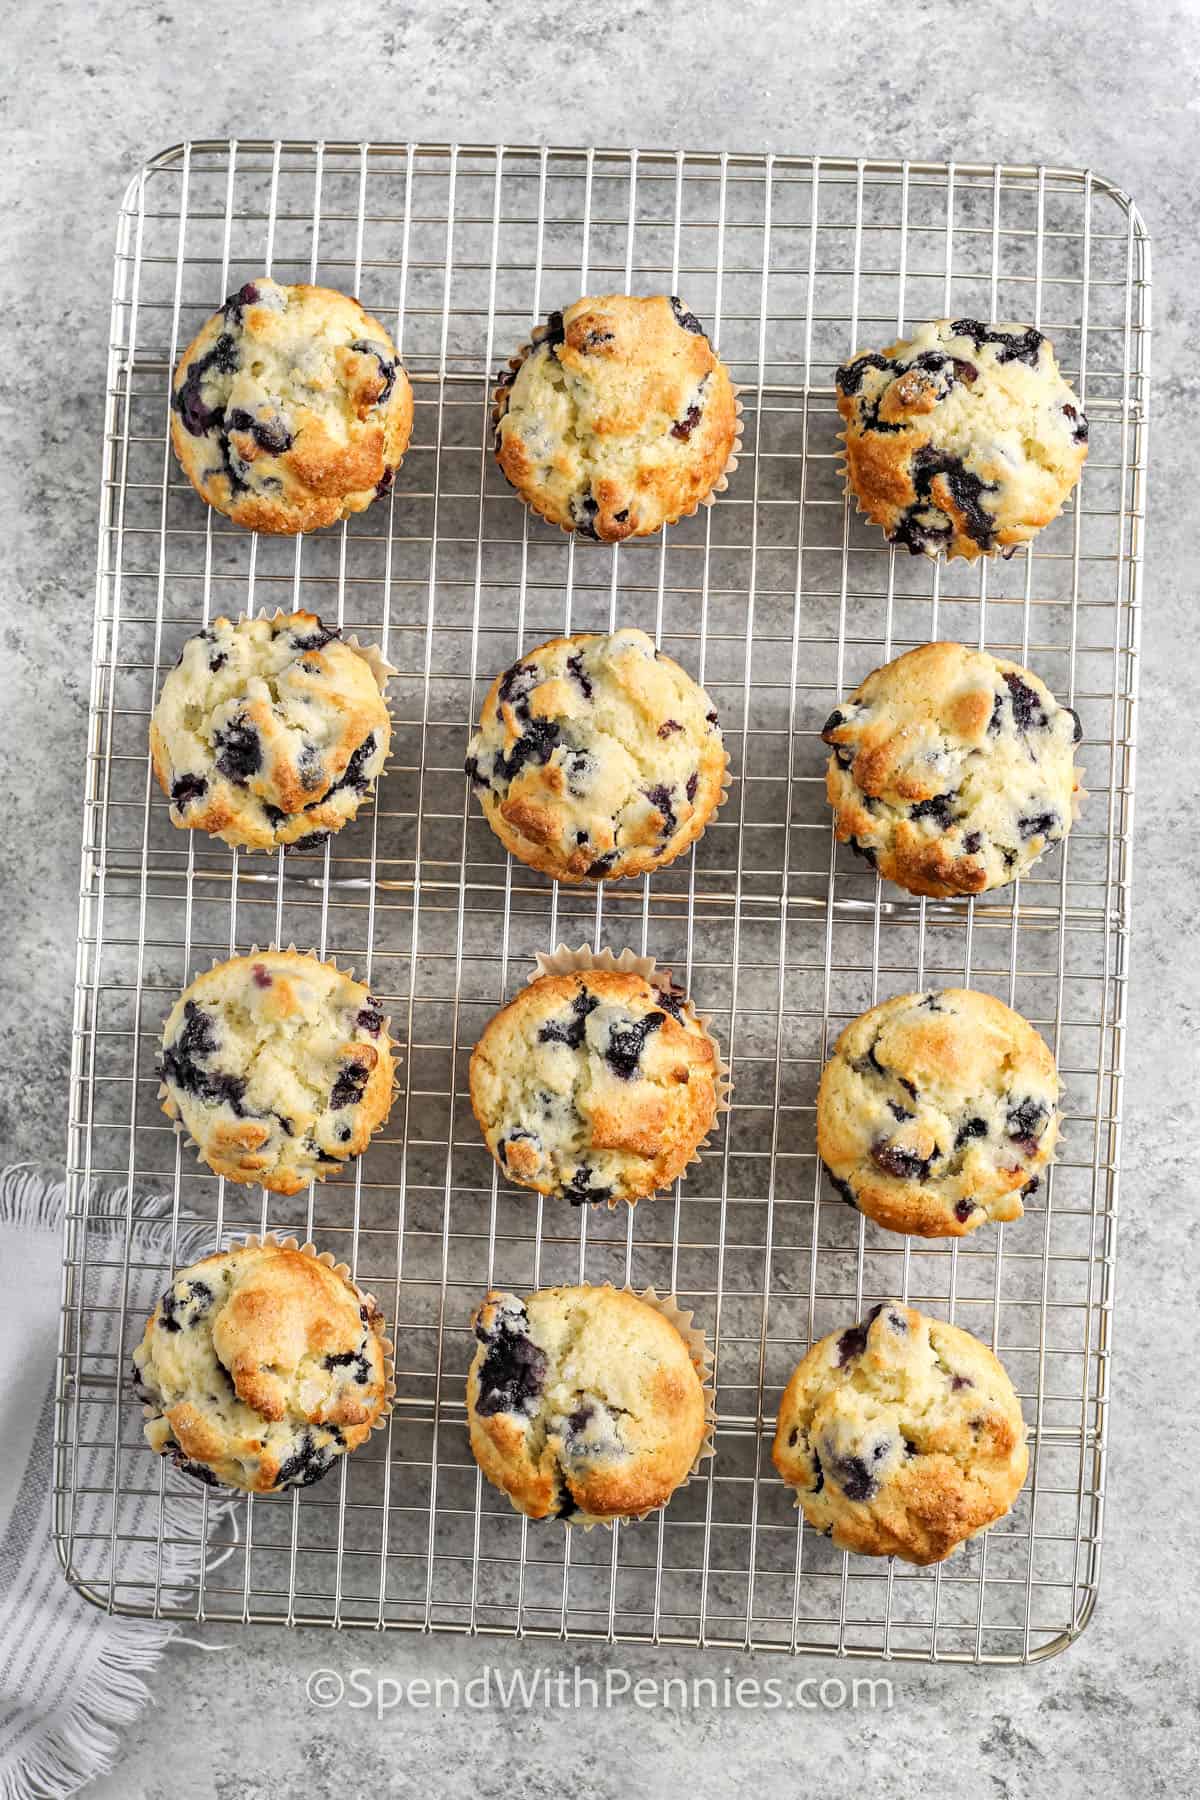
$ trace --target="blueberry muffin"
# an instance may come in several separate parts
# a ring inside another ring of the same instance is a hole
[[[343,1267],[288,1244],[253,1241],[207,1256],[179,1274],[157,1304],[133,1357],[133,1385],[148,1411],[144,1434],[152,1449],[201,1482],[262,1494],[311,1484],[365,1440],[388,1407],[389,1379],[382,1319],[374,1300],[358,1290]]]
[[[715,1045],[686,996],[663,976],[656,986],[640,974],[605,968],[537,977],[491,1019],[474,1049],[469,1067],[472,1108],[492,1155],[509,1179],[544,1195],[565,1197],[571,1204],[637,1202],[681,1176],[717,1120],[719,1061]]]
[[[841,1549],[923,1565],[942,1561],[957,1545],[995,1522],[1011,1509],[1027,1473],[1028,1455],[1022,1411],[1006,1372],[991,1352],[968,1332],[892,1300],[873,1306],[862,1323],[837,1331],[815,1344],[794,1371],[781,1401],[772,1457],[783,1480],[795,1489],[807,1522]]]
[[[881,352],[860,353],[836,372],[837,404],[843,420],[847,479],[862,512],[911,553],[973,559],[999,551],[1008,555],[1058,515],[1088,455],[1088,424],[1074,392],[1061,376],[1050,342],[1033,327],[984,325],[972,319],[938,320]]]
[[[817,1100],[817,1151],[842,1198],[888,1229],[926,1237],[962,1236],[990,1220],[1015,1220],[1023,1214],[1022,1195],[1036,1190],[1053,1155],[1058,1132],[1058,1077],[1051,1051],[1026,1019],[993,997],[960,988],[919,995],[903,995],[876,1006],[846,1027],[822,1073]]]
[[[496,455],[504,475],[532,509],[548,521],[587,539],[608,543],[648,535],[688,514],[723,488],[740,438],[736,390],[698,321],[676,297],[611,295],[582,298],[563,311],[553,313],[500,379],[495,398]]]
[[[708,1408],[697,1355],[673,1322],[648,1301],[608,1285],[542,1289],[523,1301],[511,1293],[489,1292],[471,1320],[478,1343],[466,1383],[471,1450],[487,1480],[507,1494],[515,1510],[535,1519],[556,1518],[583,1525],[639,1515],[664,1505],[694,1469],[708,1430]]]
[[[390,745],[390,720],[382,689],[391,670],[373,648],[362,649],[309,612],[230,620],[222,617],[189,639],[163,686],[149,727],[153,768],[177,827],[208,832],[235,848],[269,849],[281,846],[313,847],[352,819],[372,792]]]
[[[412,389],[387,331],[351,297],[331,289],[303,284],[286,287],[264,276],[245,284],[208,320],[185,351],[172,380],[171,439],[184,472],[203,500],[252,531],[288,534],[313,531],[364,510],[391,486],[412,434]]]
[[[264,950],[219,963],[188,985],[168,1016],[163,1033],[160,1065],[162,1110],[182,1125],[213,1172],[235,1182],[290,1195],[357,1158],[386,1119],[392,1100],[393,1056],[384,1013],[365,987],[331,964],[292,950]]]
[[[707,694],[641,630],[624,629],[609,635],[583,634],[551,640],[528,653],[494,681],[483,706],[479,729],[470,742],[465,768],[491,827],[507,850],[530,866],[563,881],[612,880],[648,873],[673,861],[701,835],[723,797],[728,762],[715,709]]]
[[[1049,846],[1067,835],[1076,814],[1080,783],[1073,752],[1083,733],[1074,709],[1059,705],[1039,677],[1017,665],[955,643],[939,642],[917,648],[870,674],[827,720],[821,735],[832,748],[826,783],[837,835],[889,879],[917,895],[950,897],[977,894],[1024,876]]]

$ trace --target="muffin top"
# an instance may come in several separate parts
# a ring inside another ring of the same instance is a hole
[[[382,689],[391,670],[375,650],[348,643],[312,612],[279,613],[273,617],[219,618],[187,641],[173,670],[167,675],[151,720],[150,743],[155,775],[171,803],[172,824],[213,834],[234,847],[262,848],[318,842],[354,817],[384,765],[390,744],[390,720]]]
[[[674,1323],[648,1301],[610,1286],[546,1288],[522,1300],[510,1293],[490,1291],[472,1319],[478,1343],[468,1376],[467,1399],[471,1448],[486,1478],[507,1493],[515,1509],[537,1520],[553,1516],[580,1525],[641,1514],[664,1504],[695,1467],[707,1429],[705,1391],[692,1351]]]
[[[821,735],[834,749],[827,768],[827,790],[839,839],[862,853],[884,876],[918,895],[967,896],[1006,884],[1025,874],[1052,843],[1066,836],[1074,818],[1079,781],[1073,753],[1082,731],[1074,709],[1059,705],[1041,680],[1027,669],[955,643],[939,642],[917,648],[870,674],[827,720]]]
[[[160,1065],[163,1111],[183,1124],[209,1168],[236,1183],[256,1184],[283,1194],[294,1193],[360,1155],[391,1107],[393,1060],[384,1014],[365,986],[317,957],[288,950],[265,950],[221,962],[191,982],[175,1004],[164,1025]]]
[[[847,1026],[822,1074],[817,1101],[817,1148],[841,1197],[889,1229],[928,1237],[963,1236],[989,1220],[1014,1220],[1023,1214],[1021,1196],[1038,1188],[1041,1172],[1052,1159],[1059,1126],[1057,1073],[1051,1052],[1034,1028],[1020,1015],[992,996],[960,988],[898,997],[874,1007]]]
[[[739,437],[735,387],[698,321],[676,297],[611,295],[582,298],[562,312],[555,312],[501,378],[496,395],[496,453],[502,472],[532,508],[548,521],[590,539],[611,543],[649,534],[694,511],[703,499],[722,486]]]
[[[959,1544],[1009,1511],[1027,1474],[1028,1456],[1022,1411],[1006,1372],[990,1351],[968,1332],[892,1300],[873,1306],[862,1323],[835,1332],[813,1345],[794,1372],[782,1397],[772,1457],[783,1480],[795,1488],[807,1522],[843,1549],[922,1565],[942,1561]]]
[[[151,1412],[144,1429],[151,1447],[200,1480],[259,1494],[309,1484],[325,1474],[337,1458],[361,1444],[386,1408],[388,1383],[382,1318],[374,1301],[359,1291],[345,1272],[307,1251],[267,1240],[211,1254],[179,1274],[157,1304],[133,1355],[135,1390]]]
[[[212,507],[250,529],[275,533],[308,532],[363,510],[391,485],[410,438],[413,408],[411,387],[386,329],[353,298],[331,289],[303,284],[286,286],[263,276],[245,284],[208,320],[185,351],[172,380],[171,437],[182,467],[198,492]]]
[[[531,866],[564,881],[611,880],[647,873],[672,861],[698,837],[721,800],[727,761],[717,715],[708,695],[642,631],[628,627],[610,635],[582,634],[554,639],[529,652],[491,684],[465,767],[491,827],[510,852]]]
[[[916,553],[968,558],[1013,549],[1058,515],[1087,458],[1088,422],[1072,389],[1061,376],[1050,341],[1032,327],[942,319],[922,326],[911,339],[859,354],[836,372],[837,404],[845,422],[846,473],[860,508],[893,541]]]
[[[471,1104],[490,1151],[509,1179],[546,1195],[560,1195],[575,1204],[633,1202],[679,1178],[717,1119],[717,1049],[685,995],[664,977],[655,985],[638,973],[593,968],[576,973],[544,975],[529,983],[488,1023],[473,1052],[470,1067]]]

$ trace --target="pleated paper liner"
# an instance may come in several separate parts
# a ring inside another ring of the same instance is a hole
[[[160,1080],[157,1097],[162,1104],[162,1110],[173,1122],[177,1135],[184,1136],[197,1152],[197,1160],[213,1174],[238,1186],[262,1186],[269,1191],[287,1195],[303,1191],[310,1182],[324,1182],[330,1174],[339,1174],[350,1168],[353,1158],[327,1168],[317,1167],[298,1187],[274,1188],[258,1174],[248,1173],[243,1177],[215,1169],[174,1109],[175,1104],[165,1083]],[[256,956],[290,954],[308,959],[319,966],[333,970],[341,977],[355,981],[353,966],[344,968],[333,958],[323,958],[313,949],[299,952],[293,942],[284,947],[251,945],[247,952],[231,957],[213,957],[209,971],[225,965],[252,962]],[[390,1056],[392,1077],[387,1108],[371,1127],[371,1138],[385,1126],[399,1089],[396,1077],[396,1044],[390,1037],[390,1015],[384,1015],[381,1024],[381,1053]],[[168,1012],[169,1013],[200,977],[196,976],[183,990]],[[363,983],[358,983],[366,1000],[374,998]],[[370,1143],[369,1139],[360,1156],[365,1155]]]
[[[338,640],[366,663],[386,704],[386,684],[398,670],[388,663],[377,646],[372,643],[363,643],[355,636],[341,636]],[[355,808],[336,829],[317,825],[316,832],[332,839],[371,809],[376,802],[378,786],[389,771],[392,748],[391,720],[388,716],[388,743],[383,763]],[[214,842],[220,842],[244,855],[276,855],[280,849],[287,851],[295,848],[295,843],[278,842],[268,845],[231,844],[218,833],[202,832]],[[315,620],[322,630],[330,629],[318,615],[303,609],[298,613],[289,613],[278,607],[272,615],[240,613],[233,622],[235,627],[254,618],[267,618],[271,624],[297,617]],[[210,624],[229,623],[227,615],[221,615]],[[184,825],[175,827],[182,830],[197,829]]]
[[[673,981],[669,970],[660,969],[652,957],[638,954],[627,947],[618,954],[606,949],[594,952],[585,945],[573,950],[561,944],[553,952],[536,952],[535,969],[526,979],[526,986],[546,976],[597,970],[637,974],[653,986],[665,988],[670,992],[684,993]],[[701,1151],[709,1147],[718,1118],[729,1110],[733,1082],[708,1015],[699,1011],[685,992],[683,999],[713,1047],[716,1059],[715,1081],[716,1107],[713,1123],[688,1159],[688,1168],[701,1162]],[[656,1189],[653,1194],[632,1198],[612,1198],[605,1203],[609,1212],[623,1205],[636,1206],[640,1199],[651,1200],[668,1189]]]
[[[384,1317],[382,1309],[373,1295],[361,1288],[353,1278],[347,1264],[336,1260],[330,1251],[318,1251],[313,1241],[302,1243],[294,1236],[280,1238],[274,1232],[236,1239],[223,1249],[209,1252],[187,1267],[193,1267],[215,1255],[230,1255],[242,1249],[266,1248],[296,1251],[322,1264],[343,1281],[356,1297],[359,1305],[382,1321]],[[394,1342],[381,1331],[378,1336],[383,1355],[384,1385],[383,1401],[369,1428],[373,1432],[385,1429],[396,1395]],[[162,1416],[162,1408],[143,1404],[143,1417],[148,1420]],[[247,1489],[232,1488],[219,1484],[226,1492],[251,1492]],[[188,1269],[180,1269],[173,1278],[176,1282]],[[289,1490],[276,1488],[263,1493],[283,1493]]]
[[[737,470],[744,434],[742,388],[730,378],[735,408],[735,422],[733,442],[724,469],[707,493],[699,497],[689,506],[663,520],[663,527],[678,523],[681,519],[693,516],[702,505],[710,508],[728,487],[730,476]],[[492,397],[492,419],[494,428],[498,426],[507,409],[507,401],[520,368],[545,339],[550,329],[548,322],[543,322],[532,329],[530,339],[509,359],[506,373],[502,373],[495,384]],[[567,535],[576,535],[574,527],[547,518],[547,523],[556,524]],[[523,492],[519,495],[534,512],[538,512],[537,505]],[[642,535],[654,536],[653,532]]]

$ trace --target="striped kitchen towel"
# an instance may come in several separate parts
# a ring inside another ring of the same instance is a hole
[[[0,1173],[0,1581],[0,1795],[3,1800],[50,1800],[73,1794],[119,1760],[119,1729],[133,1720],[150,1698],[144,1679],[179,1628],[163,1621],[113,1618],[81,1597],[65,1581],[51,1537],[53,1389],[62,1262],[60,1247],[65,1188],[50,1172],[20,1167]],[[164,1203],[140,1204],[132,1224],[128,1291],[122,1273],[126,1220],[98,1220],[88,1242],[87,1343],[89,1353],[115,1349],[118,1314],[104,1309],[126,1304],[128,1321],[149,1313],[166,1278],[172,1255],[185,1262],[207,1246],[185,1227],[174,1239]],[[170,1527],[162,1554],[154,1540],[159,1517],[158,1466],[147,1454],[147,1467],[136,1484],[146,1494],[120,1498],[116,1526],[121,1543],[120,1575],[123,1582],[156,1581],[174,1597],[199,1579],[201,1552],[197,1545],[201,1503],[168,1477],[163,1511]],[[89,1491],[74,1513],[77,1568],[86,1576],[89,1564],[110,1572],[115,1410],[110,1402],[85,1408],[79,1437],[94,1446],[81,1451],[76,1486]],[[210,1495],[209,1534],[227,1511]],[[97,1214],[123,1214],[123,1205],[98,1204]],[[132,1455],[126,1430],[125,1467]]]

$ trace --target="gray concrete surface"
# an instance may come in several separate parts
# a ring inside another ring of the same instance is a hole
[[[156,1704],[128,1734],[122,1768],[92,1791],[108,1800],[273,1800],[281,1794],[606,1795],[722,1792],[1019,1796],[1037,1792],[1172,1796],[1200,1790],[1195,1566],[1187,1523],[1200,1449],[1193,1368],[1196,1042],[1200,965],[1189,949],[1200,865],[1189,823],[1196,788],[1187,756],[1198,698],[1193,495],[1186,483],[1198,386],[1191,345],[1200,263],[1193,213],[1200,92],[1200,5],[1137,0],[1122,8],[1000,0],[986,9],[928,0],[901,9],[837,0],[827,6],[614,0],[599,8],[505,0],[200,9],[171,0],[14,0],[7,11],[0,91],[6,153],[0,166],[1,595],[0,720],[6,767],[0,902],[8,958],[0,999],[0,1160],[58,1154],[63,1136],[80,784],[91,617],[97,469],[114,213],[125,182],[146,154],[191,133],[631,142],[1090,164],[1136,195],[1156,239],[1153,464],[1144,650],[1134,985],[1105,1594],[1091,1630],[1065,1657],[1026,1673],[894,1667],[891,1711],[643,1713],[626,1702],[597,1715],[558,1711],[314,1711],[302,1690],[311,1669],[363,1665],[397,1679],[543,1664],[545,1651],[444,1640],[345,1638],[255,1630],[200,1635],[229,1650],[174,1648],[152,1679]],[[588,1652],[586,1662],[653,1674],[721,1670],[729,1657]],[[778,1665],[735,1658],[735,1673],[779,1674]]]

